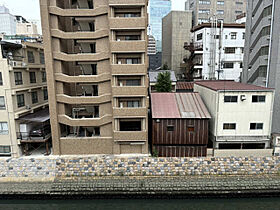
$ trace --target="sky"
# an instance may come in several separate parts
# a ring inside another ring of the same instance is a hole
[[[4,5],[9,8],[11,14],[16,15],[20,15],[24,17],[28,20],[40,20],[40,15],[39,0],[0,0],[0,5]],[[185,0],[172,0],[172,9],[175,10],[184,10],[184,4]]]

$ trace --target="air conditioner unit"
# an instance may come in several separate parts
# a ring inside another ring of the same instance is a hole
[[[241,101],[245,101],[246,100],[246,96],[245,95],[241,95],[240,98]]]
[[[26,109],[30,110],[31,109],[30,105],[26,105]]]

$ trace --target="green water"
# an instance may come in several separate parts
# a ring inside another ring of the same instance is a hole
[[[48,200],[40,201],[38,200],[34,201],[26,200],[28,201],[20,200],[0,200],[0,210],[8,210],[12,209],[27,210],[31,210],[35,209],[42,210],[51,210],[55,209],[62,210],[80,210],[78,209],[86,210],[90,209],[101,210],[135,210],[133,209],[148,210],[178,210],[182,209],[199,210],[203,210],[207,209],[216,210],[263,210],[280,210],[280,197],[278,198],[248,198],[220,199],[175,199],[171,200],[151,199],[141,199],[137,200],[133,199],[127,200],[123,200],[119,199],[115,200],[84,200],[76,201],[78,200],[55,201]]]

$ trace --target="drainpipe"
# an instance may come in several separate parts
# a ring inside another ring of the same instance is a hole
[[[272,43],[273,26],[274,24],[274,16],[275,4],[275,0],[273,0],[272,11],[271,22],[270,37],[269,48],[268,63],[267,71],[266,80],[266,87],[268,87],[268,82],[269,82],[268,78],[269,80],[270,64],[271,62],[270,61],[271,57]]]

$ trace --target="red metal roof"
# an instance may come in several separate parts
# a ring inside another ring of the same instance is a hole
[[[159,118],[157,119],[163,118],[172,119],[176,118],[203,119],[210,119],[211,117],[199,94],[200,93],[151,93],[152,111],[152,118]]]
[[[177,82],[176,87],[177,90],[193,90],[194,84],[194,82]]]
[[[202,81],[198,81],[194,83],[197,85],[198,85],[211,89],[215,91],[223,90],[234,91],[273,91],[273,89],[263,87],[249,84],[239,83],[234,81],[224,80],[214,81],[204,80]]]

